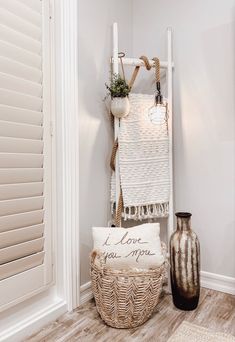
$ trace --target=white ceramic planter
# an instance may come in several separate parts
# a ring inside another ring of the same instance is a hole
[[[128,97],[120,98],[122,97],[116,97],[111,100],[111,111],[114,116],[118,118],[122,118],[128,115],[130,110],[130,105]]]

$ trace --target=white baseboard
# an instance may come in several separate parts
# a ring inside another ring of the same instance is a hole
[[[67,311],[67,305],[64,300],[58,299],[57,301],[47,306],[26,318],[21,320],[19,319],[18,323],[5,330],[0,331],[0,342],[4,341],[5,342],[13,342],[22,341],[47,324],[55,320]]]
[[[235,295],[235,278],[230,277],[222,275],[202,271],[201,274],[201,286],[210,289],[230,294]]]
[[[91,283],[90,281],[86,283],[82,285],[81,284],[80,291],[81,295],[80,296],[80,305],[84,304],[85,303],[94,297],[93,296],[93,295],[91,287]]]
[[[230,277],[222,275],[201,271],[201,286],[210,289],[230,294],[235,295],[235,278]],[[80,291],[81,295],[80,304],[81,305],[90,300],[93,296],[91,288],[91,282],[87,282],[80,287]]]

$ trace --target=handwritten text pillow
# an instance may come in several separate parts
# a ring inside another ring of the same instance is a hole
[[[161,249],[161,244],[159,235],[160,231],[160,227],[158,223],[151,223],[137,226],[130,228],[113,228],[93,227],[92,229],[93,235],[94,249],[99,250],[104,253],[106,262],[107,265],[116,269],[136,268],[145,269],[159,267],[164,261]]]

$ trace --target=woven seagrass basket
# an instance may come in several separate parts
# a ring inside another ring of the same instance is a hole
[[[95,299],[97,310],[104,321],[108,325],[115,328],[131,328],[139,326],[149,319],[158,303],[162,289],[162,285],[166,274],[166,262],[160,267],[155,269],[138,271],[139,270],[115,270],[108,268],[105,263],[103,255],[96,251],[93,251],[91,255],[91,275],[92,289]]]

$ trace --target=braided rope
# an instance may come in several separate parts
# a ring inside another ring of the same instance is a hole
[[[115,221],[115,225],[116,227],[120,227],[121,225],[122,214],[123,208],[123,202],[122,189],[120,189],[120,194],[117,208],[116,212]]]
[[[122,190],[120,187],[120,194],[117,208],[115,218],[115,226],[118,227],[121,225],[121,221],[123,208],[123,201]],[[118,148],[118,139],[116,139],[113,146],[112,151],[110,163],[110,166],[113,171],[115,171],[115,161]]]
[[[113,145],[111,156],[110,162],[110,166],[113,171],[115,171],[115,163],[116,155],[118,148],[118,139],[116,139]]]
[[[111,125],[114,130],[114,121],[115,123],[114,117],[110,109],[109,113]]]
[[[134,83],[140,69],[140,66],[136,66],[133,73],[130,81],[129,84],[130,89],[132,89]],[[144,63],[147,70],[151,70],[151,65],[148,58],[146,56],[142,55],[140,58]]]
[[[115,225],[116,227],[120,227],[121,226],[121,222],[123,207],[123,200],[122,191],[120,187],[120,194],[117,208],[115,218]],[[110,162],[110,166],[113,171],[115,171],[115,161],[118,148],[118,139],[116,139],[113,146],[112,151]]]
[[[142,59],[144,63],[147,70],[150,70],[151,69],[151,65],[148,58],[144,55],[143,55],[140,57],[141,61]]]
[[[155,57],[152,59],[154,62],[155,68],[155,72],[156,82],[160,82],[160,62],[159,58]]]

